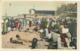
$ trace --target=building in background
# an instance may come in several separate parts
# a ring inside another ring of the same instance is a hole
[[[30,9],[29,12],[31,16],[31,17],[40,18],[44,18],[42,17],[49,18],[54,18],[55,16],[55,11],[53,10],[42,10]]]

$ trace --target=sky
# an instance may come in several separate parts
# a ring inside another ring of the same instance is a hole
[[[33,9],[42,10],[57,10],[57,8],[61,6],[63,4],[65,4],[65,2],[61,2],[57,1],[59,2],[54,1],[56,2],[46,1],[14,1],[10,2],[6,1],[8,2],[4,2],[3,7],[3,15],[7,14],[7,16],[17,16],[19,14],[25,14],[23,13],[28,14],[29,14],[29,9]]]

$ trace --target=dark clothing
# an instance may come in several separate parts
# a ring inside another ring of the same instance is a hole
[[[31,27],[32,23],[33,22],[29,21],[29,27]]]
[[[32,43],[32,49],[36,48],[37,44],[37,41],[39,41],[35,38],[33,38]]]
[[[58,47],[57,42],[50,42],[48,46],[48,49],[57,49],[57,45]]]
[[[61,39],[62,43],[63,42],[65,47],[67,47],[67,44],[65,38],[67,38],[67,35],[65,34],[61,34],[60,38],[61,36]]]

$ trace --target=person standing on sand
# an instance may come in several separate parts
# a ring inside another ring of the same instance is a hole
[[[29,27],[31,27],[32,23],[31,19],[29,22]]]
[[[19,20],[17,18],[16,20],[16,30],[19,30],[20,26]]]
[[[32,43],[32,47],[31,45],[32,49],[35,49],[37,46],[38,39],[37,38],[33,38]]]

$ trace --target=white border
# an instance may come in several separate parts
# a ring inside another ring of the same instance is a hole
[[[80,19],[79,21],[80,17],[80,4],[79,0],[55,0],[58,1],[65,1],[74,2],[72,1],[78,2],[78,12],[77,23],[78,21],[77,28],[77,33],[78,45],[78,50],[80,50],[79,46],[80,48],[80,43],[79,45],[80,42],[79,38],[80,40],[80,34],[79,36],[80,32],[79,29],[80,31],[80,26],[79,28],[80,24]],[[8,1],[56,1],[54,0],[0,0],[0,16],[2,12],[2,8],[1,10],[3,2]],[[4,51],[2,50],[7,51],[14,51],[12,50],[17,51],[32,51],[31,49],[5,49],[1,48],[2,47],[2,43],[1,40],[2,42],[1,35],[0,33],[0,46],[1,50],[0,48],[0,51]],[[68,49],[64,49],[60,50],[61,49],[55,50],[51,50],[43,49],[45,50],[41,49],[36,49],[36,50],[37,51],[69,51]],[[1,33],[1,15],[0,17],[0,31]],[[69,50],[71,51],[75,51],[77,50]],[[33,51],[36,51],[34,50]]]

